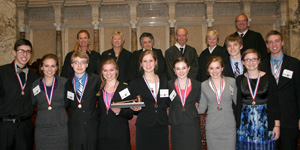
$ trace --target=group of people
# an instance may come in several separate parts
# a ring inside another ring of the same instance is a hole
[[[173,150],[201,150],[202,145],[199,114],[207,113],[206,122],[206,129],[207,149],[212,150],[245,150],[249,149],[266,150],[280,149],[297,150],[300,124],[299,118],[300,108],[300,64],[299,60],[283,53],[284,37],[277,31],[271,31],[267,34],[265,43],[260,33],[248,29],[248,18],[243,14],[239,14],[235,21],[237,32],[228,36],[225,41],[224,48],[218,45],[219,38],[216,30],[207,31],[206,40],[208,47],[198,57],[196,49],[186,44],[188,37],[188,31],[184,28],[177,28],[176,33],[176,44],[167,50],[164,57],[161,50],[153,48],[154,38],[151,33],[143,33],[140,37],[141,50],[137,50],[132,53],[123,48],[124,40],[123,34],[117,31],[112,34],[112,48],[100,54],[91,48],[89,33],[85,30],[79,31],[77,35],[77,43],[73,51],[67,54],[60,76],[57,75],[58,65],[58,57],[53,54],[47,54],[42,59],[40,69],[42,76],[38,77],[34,71],[28,68],[27,64],[31,56],[32,48],[30,41],[23,39],[16,41],[13,52],[15,58],[12,63],[0,67],[0,149],[32,150],[34,141],[36,149],[47,150],[69,150],[131,150],[128,120],[137,114],[136,127],[136,150],[169,150],[169,132],[168,125],[171,125],[171,141]],[[137,95],[141,97],[146,107],[112,108],[110,104],[134,99]],[[38,107],[35,129],[31,120],[34,105]],[[267,55],[267,46],[272,54]]]

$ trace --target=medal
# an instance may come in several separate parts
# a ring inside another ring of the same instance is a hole
[[[260,81],[261,76],[260,78],[260,72],[259,72],[257,80],[255,87],[254,93],[253,94],[253,90],[252,90],[250,81],[248,71],[247,73],[247,80],[248,86],[251,96],[253,100],[252,105],[255,105],[256,104],[255,100],[257,93]]]
[[[150,86],[144,74],[143,77],[143,78],[148,87],[148,88],[150,91],[155,101],[155,108],[158,108],[157,101],[157,96],[158,92],[156,91],[158,91],[156,79],[156,74],[155,77],[155,89],[153,90],[151,90]]]
[[[43,79],[44,91],[48,104],[49,105],[48,110],[51,110],[52,109],[51,105],[54,91],[55,81],[56,83],[56,79],[57,78],[53,77],[52,86],[51,84],[50,98],[47,91],[47,90],[45,78]]]
[[[213,90],[215,94],[218,106],[217,108],[218,110],[222,110],[222,108],[220,106],[221,101],[223,92],[223,80],[221,75],[220,86],[220,95],[219,95],[216,87],[214,83],[210,77],[210,81],[211,85],[213,88]]]
[[[120,82],[116,81],[113,89],[113,92],[110,96],[112,97],[108,97],[107,94],[106,89],[105,91],[103,87],[102,93],[103,91],[103,98],[105,106],[106,106],[107,114],[108,116],[108,111],[110,108],[111,102],[114,95],[116,89],[119,83]]]
[[[77,95],[76,85],[75,76],[73,79],[73,86],[76,98],[78,102],[79,103],[78,108],[82,108],[81,101],[86,87],[88,80],[88,74],[86,74],[86,79],[84,85],[83,92],[82,90],[82,95],[79,99]]]
[[[22,92],[21,90],[21,95],[24,95],[25,94],[24,90],[25,90],[27,79],[27,75],[29,74],[25,73],[25,82],[23,86],[22,81],[18,73],[17,72],[17,64],[14,62],[15,71],[20,85]]]
[[[279,74],[282,66],[283,60],[282,62],[281,60],[280,65],[276,73],[274,69],[274,68],[271,62],[270,61],[271,69],[272,73],[277,83],[278,83]]]
[[[187,78],[186,81],[186,83],[184,91],[184,95],[182,97],[182,94],[180,84],[178,79],[177,78],[177,82],[179,90],[178,89],[180,96],[179,94],[180,97],[183,109],[182,108],[183,113],[185,110],[184,106],[185,106],[186,99],[187,95],[186,96],[187,89],[189,78]]]
[[[185,112],[185,108],[182,108],[182,112]]]

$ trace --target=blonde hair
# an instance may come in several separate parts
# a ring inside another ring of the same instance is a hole
[[[86,30],[80,30],[77,34],[77,39],[79,39],[79,35],[82,33],[83,33],[87,34],[89,39],[90,39],[90,35],[88,31]],[[78,42],[76,42],[76,45],[74,49],[72,50],[76,51],[79,51],[80,50],[80,46]],[[90,43],[88,45],[90,53],[92,50],[93,52],[93,50]]]
[[[119,72],[119,68],[117,63],[115,59],[113,58],[109,58],[111,57],[104,59],[101,64],[100,79],[101,77],[102,82],[100,88],[101,91],[104,87],[106,83],[106,79],[104,78],[102,73],[103,69],[103,66],[107,64],[113,64],[115,65],[116,73],[116,78],[118,78]]]
[[[207,42],[208,38],[212,36],[216,36],[217,38],[217,43],[219,40],[219,35],[217,31],[215,30],[212,30],[208,31],[206,35],[206,40],[205,38],[207,44]]]
[[[123,48],[123,44],[125,43],[125,38],[122,32],[118,31],[114,31],[112,34],[112,41],[115,35],[116,36],[120,36],[122,40],[122,43],[121,48]],[[113,44],[112,45],[113,47]]]
[[[71,58],[71,62],[72,64],[74,60],[77,56],[78,57],[82,59],[86,59],[88,64],[89,62],[89,57],[86,52],[82,51],[76,51],[72,54]]]

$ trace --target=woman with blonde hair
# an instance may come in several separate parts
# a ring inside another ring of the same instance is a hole
[[[119,72],[118,81],[121,82],[128,82],[129,78],[128,80],[127,74],[130,64],[132,53],[127,50],[124,48],[123,47],[125,40],[125,38],[122,32],[118,31],[114,31],[112,34],[112,39],[111,44],[112,42],[112,48],[103,52],[102,55],[102,60],[106,58],[114,58],[116,61],[119,67]]]
[[[77,34],[77,40],[75,48],[70,52],[67,54],[65,58],[63,67],[61,72],[61,76],[65,77],[69,79],[73,77],[74,76],[74,72],[72,67],[71,66],[71,58],[72,54],[76,51],[85,51],[89,57],[89,62],[88,67],[86,71],[88,73],[93,73],[99,75],[100,71],[100,66],[101,58],[100,54],[92,49],[91,44],[90,35],[88,31],[86,30],[80,30]]]

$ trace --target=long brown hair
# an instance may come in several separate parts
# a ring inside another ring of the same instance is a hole
[[[77,39],[79,39],[79,34],[83,33],[87,34],[89,39],[90,39],[90,35],[88,31],[86,30],[80,30],[77,34]],[[76,45],[74,49],[72,50],[77,51],[80,49],[80,46],[78,42],[76,42]],[[90,53],[92,50],[93,52],[93,50],[90,43],[88,45]]]
[[[139,63],[141,64],[144,57],[145,56],[149,54],[151,54],[151,55],[156,62],[157,62],[155,66],[154,71],[156,72],[158,68],[157,56],[155,52],[151,50],[146,50],[142,52],[139,58]],[[141,66],[140,64],[139,71],[144,73],[144,71],[142,67]]]

